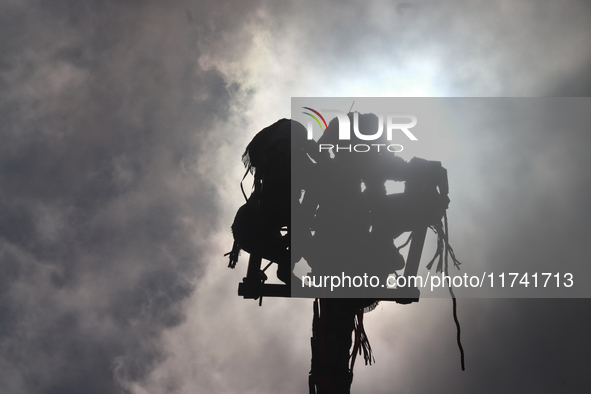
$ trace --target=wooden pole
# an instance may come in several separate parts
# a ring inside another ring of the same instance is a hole
[[[350,393],[353,374],[349,367],[350,351],[352,344],[352,335],[355,328],[355,318],[362,304],[356,299],[339,299],[329,298],[327,299],[316,299],[314,303],[313,335],[311,339],[312,354],[311,369],[309,380],[309,389],[311,394],[337,394]]]

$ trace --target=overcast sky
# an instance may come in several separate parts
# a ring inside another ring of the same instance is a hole
[[[0,13],[0,388],[9,394],[130,393],[306,393],[312,313],[311,300],[265,299],[263,305],[237,297],[237,284],[246,273],[246,254],[232,271],[222,255],[231,248],[230,224],[241,202],[242,150],[258,130],[290,114],[291,96],[483,96],[488,97],[589,96],[591,92],[591,5],[582,1],[427,1],[397,6],[398,2],[224,1],[2,1]],[[590,300],[516,299],[460,299],[459,306],[467,369],[461,372],[449,299],[424,299],[410,306],[383,303],[366,317],[366,330],[378,363],[368,367],[356,363],[353,393],[583,393],[590,385]],[[443,164],[450,170],[450,237],[460,261],[508,268],[511,262],[526,260],[559,271],[563,260],[588,263],[590,179],[589,127],[562,129],[551,121],[548,127],[515,136],[511,130],[474,130]]]

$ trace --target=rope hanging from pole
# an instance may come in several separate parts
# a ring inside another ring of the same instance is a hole
[[[447,213],[445,212],[443,216],[443,227],[441,223],[430,227],[437,235],[437,248],[433,257],[427,265],[426,268],[430,270],[436,259],[438,259],[438,263],[436,268],[436,272],[442,272],[448,277],[449,260],[450,256],[455,266],[458,270],[461,263],[456,257],[452,247],[449,243],[449,234]],[[464,350],[461,341],[461,329],[457,313],[457,300],[450,282],[448,288],[452,301],[452,309],[453,317],[457,332],[457,343],[460,353],[462,371],[465,370]]]
[[[450,295],[452,299],[453,311],[453,316],[457,331],[457,342],[460,353],[462,371],[466,370],[465,369],[464,350],[461,341],[461,329],[459,321],[457,314],[457,300],[453,291],[452,287],[450,282],[450,286],[448,287]],[[459,262],[456,258],[452,248],[449,244],[448,221],[447,216],[447,212],[444,215],[444,222],[445,230],[444,235],[445,249],[445,275],[448,276],[448,259],[451,254],[451,256],[455,266],[459,267]]]

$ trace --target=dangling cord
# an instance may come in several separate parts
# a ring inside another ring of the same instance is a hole
[[[268,269],[271,264],[273,264],[273,261],[270,261],[265,267],[262,271],[263,273]]]
[[[461,341],[461,330],[460,325],[457,314],[457,301],[450,282],[450,286],[448,288],[452,299],[453,309],[453,315],[454,321],[456,325],[457,331],[457,343],[460,351],[461,361],[461,367],[463,372],[465,369],[464,354],[464,350]],[[445,252],[445,263],[444,265],[445,275],[448,276],[448,257],[451,253],[454,264],[459,265],[459,263],[456,259],[453,251],[449,245],[448,224],[447,215],[445,212],[444,217],[444,222],[445,230],[443,236],[444,236]]]

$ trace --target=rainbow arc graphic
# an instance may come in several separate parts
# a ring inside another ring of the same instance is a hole
[[[320,118],[324,124],[325,128],[327,129],[328,127],[326,122],[323,116],[317,111],[311,108],[307,107],[301,107],[308,110],[319,116]],[[322,124],[321,124],[319,119],[314,115],[308,112],[302,112],[305,114],[311,117],[317,122],[319,126],[321,131],[322,131]]]

